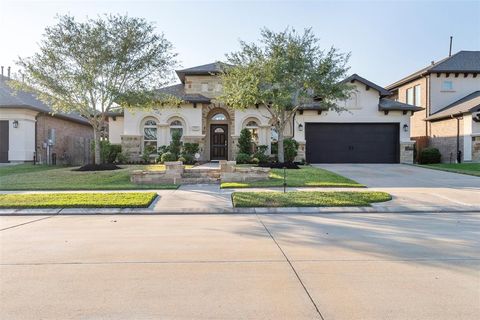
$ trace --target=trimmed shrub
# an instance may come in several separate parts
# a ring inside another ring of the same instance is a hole
[[[269,162],[269,156],[265,154],[268,150],[268,146],[266,145],[258,145],[257,148],[256,152],[252,156],[258,160],[258,163],[265,163]]]
[[[163,163],[167,161],[176,161],[177,159],[177,158],[172,152],[168,151],[168,152],[163,153],[161,157],[161,162]]]
[[[257,166],[260,162],[258,158],[253,157],[250,161],[251,164],[256,164]]]
[[[441,155],[440,151],[436,148],[425,148],[420,152],[419,161],[420,164],[427,164],[440,163],[441,161]]]
[[[179,156],[178,161],[180,161],[185,164],[186,163],[186,159],[184,157],[180,157]]]
[[[285,161],[288,162],[293,162],[298,153],[297,151],[299,146],[298,142],[292,138],[289,138],[284,140],[284,151]]]
[[[174,131],[172,134],[172,140],[169,146],[169,152],[170,152],[176,157],[174,158],[178,158],[180,154],[182,146],[181,137],[182,137],[182,133],[179,131]]]
[[[144,163],[150,163],[151,159],[150,156],[154,153],[156,148],[152,146],[146,146],[144,149],[144,150],[141,157]]]
[[[252,137],[251,132],[247,129],[245,128],[241,130],[239,139],[238,140],[239,154],[244,154],[251,155],[252,151],[251,152],[252,142]]]
[[[239,164],[246,164],[250,162],[250,155],[245,153],[238,153],[236,157],[236,162]]]
[[[185,160],[185,162],[183,163],[189,164],[193,164],[195,163],[195,159],[194,157],[197,152],[199,152],[199,144],[197,143],[184,143],[183,146],[181,155]]]
[[[129,157],[128,156],[128,155],[122,152],[121,152],[117,154],[116,159],[116,163],[122,164],[127,162]]]
[[[178,159],[183,158],[184,160],[184,164],[194,164],[195,162],[194,156],[193,156],[189,154],[184,154]]]

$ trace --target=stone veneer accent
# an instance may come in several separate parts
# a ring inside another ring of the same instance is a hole
[[[173,162],[165,162],[166,171],[148,171],[136,170],[132,172],[130,178],[131,182],[138,184],[188,184],[207,183],[230,182],[244,182],[264,180],[268,179],[271,168],[249,167],[244,167],[240,168],[236,167],[236,161],[228,161],[222,160],[220,163],[220,169],[186,169],[182,162],[177,161]]]
[[[400,163],[402,163],[413,164],[414,156],[414,141],[411,141],[407,142],[401,142],[400,145]]]
[[[477,137],[473,137],[472,144],[472,161],[475,162],[480,162],[480,136],[475,136]]]
[[[123,153],[128,157],[128,161],[139,161],[141,156],[142,148],[142,141],[143,137],[139,135],[122,135],[121,138],[122,153]]]

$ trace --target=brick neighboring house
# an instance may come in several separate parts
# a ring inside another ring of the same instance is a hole
[[[37,99],[32,94],[20,91],[16,92],[7,85],[8,78],[0,75],[0,163],[13,162],[32,162],[35,156],[36,161],[43,164],[51,163],[52,155],[56,155],[56,164],[81,165],[91,162],[91,142],[93,138],[92,128],[85,119],[75,114],[51,113],[51,108]]]
[[[467,161],[480,162],[480,51],[460,51],[455,54],[416,72],[386,87],[386,88],[394,93],[397,101],[424,107],[424,111],[412,114],[410,131],[412,139],[417,141],[417,148],[421,149],[427,146],[438,148],[442,155],[442,162],[457,162],[457,153],[461,150],[461,161]]]

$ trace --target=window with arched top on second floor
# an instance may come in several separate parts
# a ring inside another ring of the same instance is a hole
[[[148,148],[148,147],[156,150],[157,148],[158,134],[156,121],[150,119],[145,121],[143,128],[143,138],[144,148]]]
[[[183,136],[183,123],[179,120],[174,120],[170,122],[170,136],[173,136],[174,133],[177,132],[181,135],[179,136]]]

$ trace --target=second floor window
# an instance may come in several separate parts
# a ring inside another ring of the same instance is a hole
[[[420,85],[416,85],[416,86],[407,89],[406,92],[406,103],[411,105],[420,106],[421,104],[421,87]]]
[[[421,104],[421,87],[420,85],[416,85],[414,88],[414,105],[416,106],[420,106]]]
[[[201,91],[204,92],[208,92],[208,83],[202,83],[201,86]]]
[[[442,86],[442,91],[453,91],[453,82],[451,81],[443,81]]]

